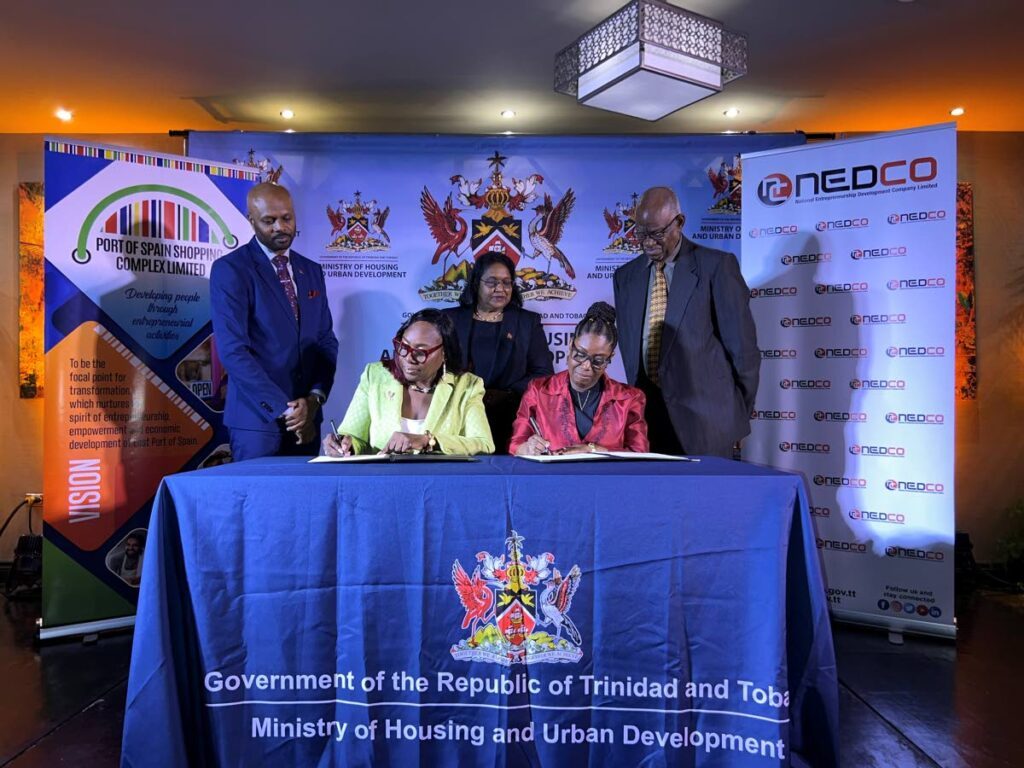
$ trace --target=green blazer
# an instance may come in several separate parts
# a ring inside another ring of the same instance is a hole
[[[482,378],[470,373],[458,375],[446,373],[437,384],[425,421],[425,429],[436,438],[439,451],[448,454],[492,454],[494,446],[483,403],[484,385]],[[354,453],[376,452],[385,446],[394,432],[399,431],[404,388],[380,362],[366,365],[338,432],[352,437]]]

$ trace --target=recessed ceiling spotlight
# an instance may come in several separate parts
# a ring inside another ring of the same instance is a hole
[[[286,129],[283,131],[287,134],[291,134],[295,133],[295,129],[294,129],[288,128],[290,129]]]
[[[503,132],[503,135],[508,136],[514,135],[514,132],[510,130],[507,130]]]
[[[723,112],[723,115],[728,118],[733,118],[737,117],[741,113],[739,109],[735,107],[731,107]]]
[[[73,114],[70,110],[63,108],[58,108],[55,112],[55,116],[60,120],[64,122],[70,122],[73,118]]]
[[[950,115],[957,117],[961,116],[966,113],[964,107],[956,107],[950,110]]]
[[[502,118],[509,119],[516,117],[516,111],[509,109],[501,111],[500,115]]]
[[[294,118],[294,114],[293,110],[289,109],[284,109],[279,112],[281,117],[286,120],[290,120]]]

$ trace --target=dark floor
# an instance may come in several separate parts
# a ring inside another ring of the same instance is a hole
[[[987,768],[1024,766],[1020,695],[1024,682],[1024,597],[978,592],[960,601],[958,643],[908,637],[902,646],[891,645],[883,632],[836,625],[835,636],[839,672],[842,764],[850,768],[940,766]],[[72,640],[35,647],[33,641],[39,603],[7,603],[0,597],[0,767],[27,768],[117,766],[131,643],[130,633],[107,635],[91,646]]]

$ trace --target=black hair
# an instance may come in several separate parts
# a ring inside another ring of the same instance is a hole
[[[478,259],[470,272],[469,278],[459,298],[459,305],[475,308],[478,302],[481,279],[489,267],[499,264],[507,268],[513,282],[511,297],[509,305],[518,308],[522,308],[523,304],[522,294],[516,282],[516,272],[514,263],[508,255],[499,251],[488,251]]]
[[[598,301],[591,305],[583,318],[577,325],[572,338],[576,339],[585,334],[595,334],[609,341],[614,349],[617,345],[618,336],[615,323],[616,315],[616,309],[606,302]]]
[[[465,372],[461,348],[453,320],[449,315],[437,309],[427,308],[413,313],[399,328],[394,338],[401,339],[410,326],[417,322],[425,322],[434,326],[441,335],[446,368],[450,372],[457,375]],[[396,358],[392,363],[392,373],[401,380]]]

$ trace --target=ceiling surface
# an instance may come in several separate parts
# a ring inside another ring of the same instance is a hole
[[[951,107],[964,106],[961,130],[1024,131],[1024,44],[1014,39],[1024,21],[1023,0],[688,0],[678,3],[749,36],[749,73],[717,95],[653,123],[584,107],[552,90],[554,54],[619,7],[623,0],[438,0],[434,2],[322,0],[152,3],[8,0],[0,22],[0,52],[11,111],[0,132],[146,133],[181,129],[476,133],[591,133],[765,131],[848,132],[888,130],[949,121]],[[64,124],[53,116],[58,106],[73,110],[74,120]],[[291,122],[279,117],[285,107],[296,112]],[[733,120],[722,115],[731,106],[741,111]],[[512,120],[498,116],[505,108],[517,112]]]

